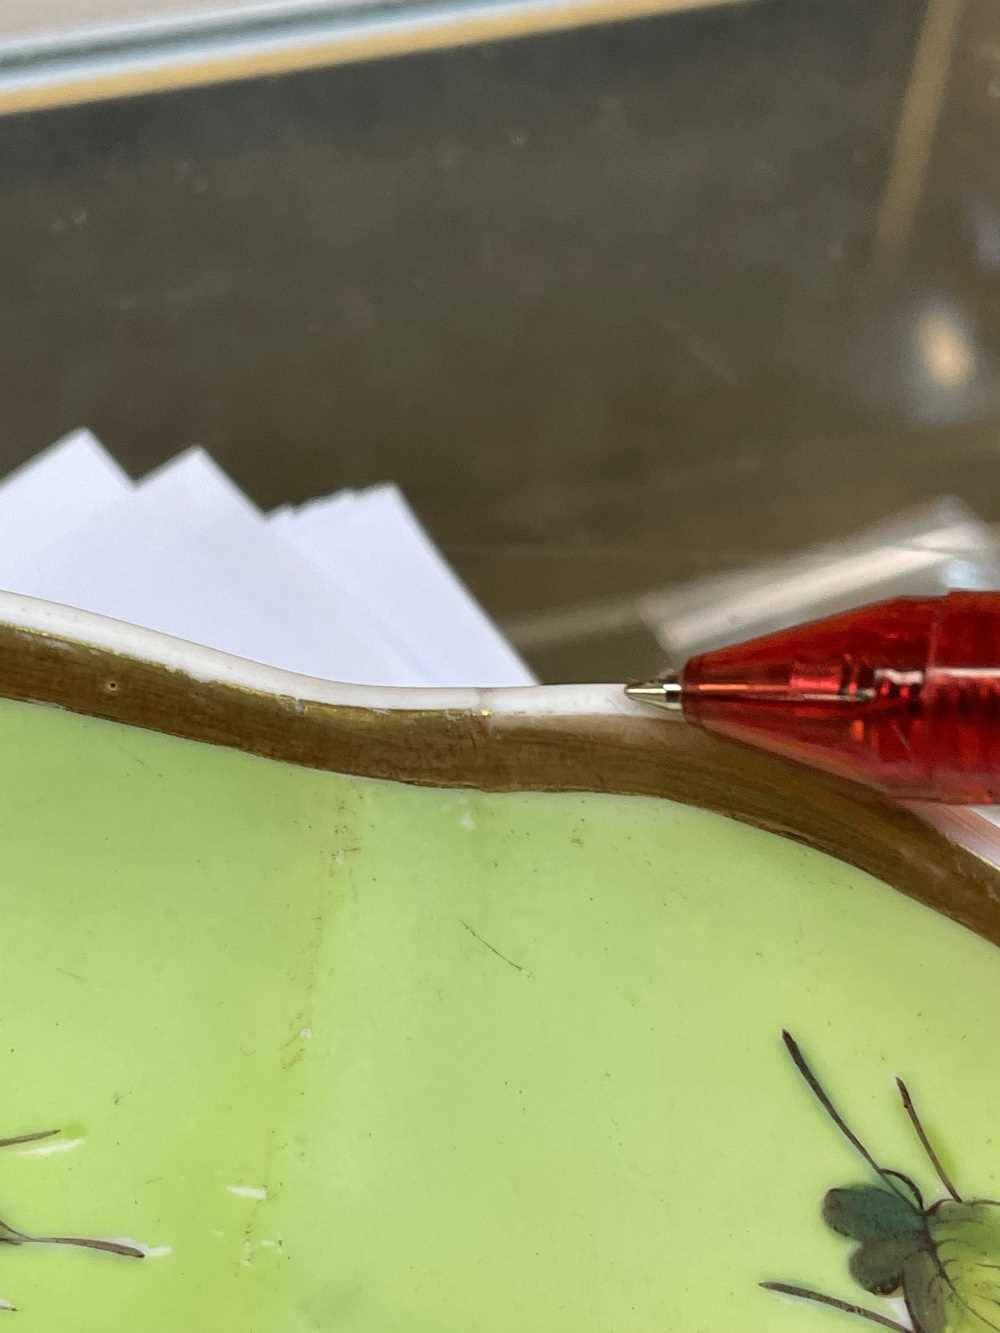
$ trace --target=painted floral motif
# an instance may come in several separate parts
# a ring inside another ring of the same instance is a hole
[[[851,1275],[866,1292],[884,1296],[901,1294],[911,1321],[909,1326],[871,1309],[784,1282],[763,1282],[766,1289],[840,1310],[898,1333],[1000,1333],[1000,1201],[964,1199],[954,1187],[927,1135],[906,1084],[896,1079],[903,1106],[946,1195],[926,1208],[917,1185],[905,1175],[880,1164],[850,1128],[811,1069],[793,1036],[783,1033],[785,1045],[800,1074],[836,1126],[877,1177],[869,1183],[831,1189],[824,1198],[821,1215],[833,1231],[857,1243],[848,1263]]]

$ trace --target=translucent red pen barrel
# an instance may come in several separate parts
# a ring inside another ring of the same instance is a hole
[[[888,791],[900,797],[966,803],[1000,802],[1000,593],[954,592],[942,597],[894,599],[690,659],[680,676],[683,715],[708,729]]]

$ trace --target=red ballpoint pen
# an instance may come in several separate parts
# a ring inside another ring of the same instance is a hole
[[[896,598],[694,657],[680,670],[652,681],[625,687],[630,697],[675,711],[707,729],[883,790],[899,798],[970,804],[1000,802],[1000,592],[953,592],[940,597]]]

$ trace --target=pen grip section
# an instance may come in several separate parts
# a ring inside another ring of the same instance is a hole
[[[939,598],[898,598],[691,659],[681,677],[684,715],[708,729],[906,797],[980,803],[1000,800],[1000,593],[958,592]]]

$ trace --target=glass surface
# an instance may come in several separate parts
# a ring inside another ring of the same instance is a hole
[[[190,443],[204,443],[264,505],[391,478],[401,484],[461,572],[548,679],[637,676],[660,659],[634,605],[649,590],[829,541],[945,494],[956,494],[990,523],[1000,522],[998,352],[1000,345],[1000,10],[994,0],[771,1],[1,120],[0,466],[9,467],[79,423],[88,423],[138,472]]]

